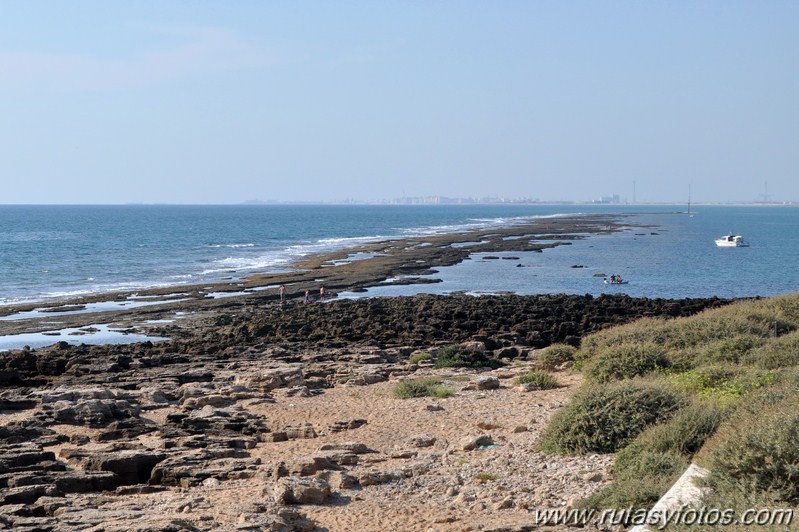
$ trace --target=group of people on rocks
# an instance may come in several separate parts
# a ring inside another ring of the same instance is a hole
[[[285,285],[280,285],[278,289],[280,300],[281,306],[286,300],[286,289]],[[304,298],[303,303],[308,305],[311,301],[311,293],[310,289],[307,289],[304,294]],[[319,292],[318,301],[324,301],[326,296],[325,292],[325,288],[323,286],[319,288]]]

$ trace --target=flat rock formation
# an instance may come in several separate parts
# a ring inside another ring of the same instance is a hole
[[[165,342],[110,346],[72,346],[68,344],[0,353],[0,527],[27,530],[527,530],[534,524],[533,510],[566,507],[608,483],[612,456],[554,457],[536,453],[533,444],[551,416],[567,402],[582,380],[566,369],[555,375],[562,387],[542,392],[514,386],[514,378],[535,367],[538,350],[554,342],[578,344],[584,334],[644,316],[682,316],[727,303],[718,299],[670,301],[611,296],[418,296],[407,298],[349,300],[310,305],[241,299],[198,312],[184,323],[154,324],[152,330],[173,339]],[[408,363],[412,354],[456,343],[494,363],[495,369],[435,369],[430,362]],[[420,377],[435,377],[453,393],[450,397],[399,399],[392,393],[399,382]]]

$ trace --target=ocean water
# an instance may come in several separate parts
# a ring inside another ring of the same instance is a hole
[[[595,236],[540,253],[511,254],[519,260],[484,260],[479,254],[459,265],[442,269],[436,276],[444,281],[434,285],[377,287],[368,291],[365,296],[455,292],[488,293],[511,291],[518,293],[627,293],[634,296],[663,297],[719,297],[767,296],[799,290],[799,208],[695,206],[696,215],[674,214],[686,206],[586,206],[582,205],[394,206],[129,206],[0,206],[0,304],[62,299],[78,295],[161,286],[176,286],[242,278],[254,273],[288,271],[299,257],[380,239],[503,226],[528,217],[581,213],[624,213],[631,224],[650,224],[655,227],[633,228],[620,234]],[[747,248],[719,249],[712,240],[730,231],[743,234],[750,244]],[[609,286],[593,275],[617,273],[630,281],[627,285]]]

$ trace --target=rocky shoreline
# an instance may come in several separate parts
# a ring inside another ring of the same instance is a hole
[[[330,266],[354,251],[307,260],[298,273],[249,279],[240,285],[191,288],[195,297],[112,313],[115,324],[170,340],[122,345],[72,345],[64,341],[47,348],[0,351],[0,526],[21,530],[523,530],[534,528],[534,509],[563,508],[607,484],[612,456],[550,457],[533,451],[535,440],[550,416],[566,403],[582,379],[564,366],[556,375],[560,388],[535,392],[515,385],[514,378],[537,366],[538,350],[555,342],[577,344],[586,333],[646,316],[678,317],[728,303],[718,298],[683,300],[636,299],[625,296],[423,296],[332,301],[305,305],[295,297],[323,283],[330,293],[367,286],[401,273],[411,275],[459,260],[476,250],[453,247],[452,242],[483,242],[481,251],[554,245],[584,233],[588,227],[559,219],[534,230],[530,227],[375,244],[357,251],[381,254],[368,260]],[[496,363],[492,368],[434,368],[430,362],[410,363],[411,356],[453,344]],[[399,381],[434,375],[453,393],[450,397],[399,399],[392,392]],[[281,305],[274,289],[253,291],[227,298],[198,297],[202,292],[270,286],[286,283],[291,299]],[[13,331],[41,330],[49,316],[2,323]],[[57,315],[70,327],[99,322],[103,313]],[[596,216],[588,222],[596,232],[620,229],[613,221]],[[68,304],[83,307],[94,300],[86,298]],[[508,237],[536,234],[536,241]],[[171,291],[153,291],[150,296],[166,296]]]

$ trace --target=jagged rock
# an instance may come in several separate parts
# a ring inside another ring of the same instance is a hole
[[[213,477],[221,481],[253,477],[261,460],[249,458],[250,454],[240,450],[229,448],[214,448],[212,449],[199,449],[175,456],[171,456],[160,462],[153,469],[148,483],[155,485],[189,487],[200,485],[205,479]]]
[[[436,437],[429,435],[419,435],[411,438],[410,443],[413,447],[430,447],[434,445],[436,441]]]
[[[236,401],[236,400],[224,395],[216,394],[210,394],[197,397],[187,397],[180,402],[181,406],[187,409],[201,409],[207,406],[216,407],[227,407],[233,405]]]
[[[342,442],[338,443],[333,443],[323,444],[319,449],[319,451],[345,451],[357,454],[363,454],[375,452],[367,447],[365,444],[358,442]]]
[[[0,495],[0,505],[27,504],[31,504],[41,497],[49,493],[53,493],[56,491],[53,485],[38,484],[36,485],[29,485],[5,489]]]
[[[235,383],[240,384],[248,388],[264,393],[280,388],[284,388],[305,385],[301,367],[298,366],[294,367],[280,368],[263,371],[257,374],[253,374],[237,377]]]
[[[125,419],[139,416],[140,408],[123,399],[80,399],[74,403],[64,400],[60,400],[50,404],[44,404],[42,410],[44,417],[58,423],[96,427],[104,426],[114,420]]]
[[[479,377],[475,382],[476,388],[478,390],[491,390],[498,389],[500,386],[499,379],[494,376],[487,376],[483,377]]]
[[[490,435],[485,434],[475,436],[468,436],[461,440],[460,445],[461,449],[465,451],[469,451],[482,447],[492,445],[494,443]]]
[[[399,470],[391,470],[387,471],[369,471],[361,473],[358,477],[358,482],[362,487],[373,485],[383,484],[398,481],[406,478],[406,474]]]
[[[119,485],[119,478],[112,472],[92,472],[56,470],[54,471],[37,471],[27,474],[16,474],[8,479],[8,487],[18,487],[42,484],[52,485],[60,493],[80,493],[112,490]]]
[[[331,433],[343,432],[341,431],[356,429],[368,423],[363,419],[355,419],[350,421],[339,421],[334,423],[330,428]]]
[[[276,484],[272,489],[272,495],[276,501],[288,504],[322,504],[329,500],[331,495],[331,490],[330,486],[326,480],[320,478],[298,477],[285,477],[277,480]]]
[[[60,455],[69,462],[87,471],[107,471],[115,474],[117,478],[117,485],[135,484],[149,481],[154,466],[166,458],[166,454],[143,450],[116,450],[112,448],[106,450],[88,451],[82,448],[70,449],[66,448],[61,450]]]
[[[296,427],[287,427],[281,432],[285,432],[288,439],[310,439],[318,437],[317,433],[314,429],[310,424],[305,424],[307,425]]]
[[[357,478],[343,471],[323,471],[317,474],[317,478],[327,481],[333,490],[350,489],[356,488],[358,484]]]
[[[261,434],[270,432],[270,428],[265,425],[263,418],[240,408],[216,408],[207,404],[198,410],[192,410],[186,413],[167,414],[168,425],[162,429],[162,433],[175,436],[181,433],[186,434],[202,434],[219,436],[248,435],[259,437]],[[175,433],[169,434],[170,429],[177,429]]]

